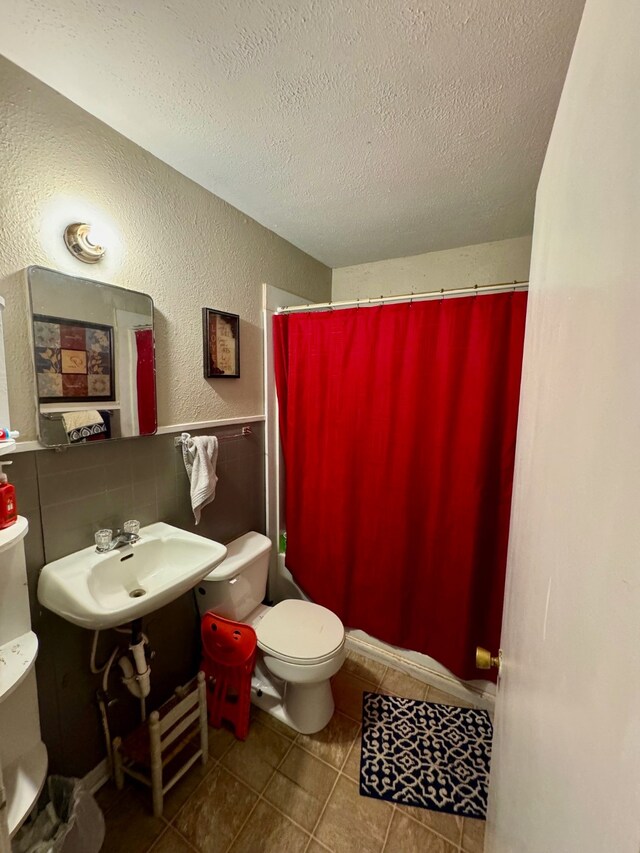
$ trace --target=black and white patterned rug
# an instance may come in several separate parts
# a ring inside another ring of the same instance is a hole
[[[365,692],[363,696],[363,719],[360,791],[362,795],[467,817],[484,819],[486,814],[492,735],[492,725],[487,711]]]

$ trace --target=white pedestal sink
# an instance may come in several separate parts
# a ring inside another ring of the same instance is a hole
[[[76,625],[93,630],[113,628],[155,611],[195,586],[226,557],[227,549],[219,543],[161,522],[140,529],[140,541],[105,553],[99,553],[91,546],[44,566],[38,582],[38,599],[43,606]]]

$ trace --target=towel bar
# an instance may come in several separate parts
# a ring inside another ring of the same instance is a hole
[[[218,436],[218,442],[222,441],[244,437],[247,437],[253,434],[252,428],[249,426],[243,426],[242,431],[237,433]],[[182,436],[178,436],[174,438],[174,445],[177,447],[182,445]]]

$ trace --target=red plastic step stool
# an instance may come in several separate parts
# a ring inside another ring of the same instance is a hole
[[[205,672],[207,687],[207,703],[209,722],[214,728],[219,728],[224,720],[232,725],[237,739],[245,740],[249,729],[251,681],[257,650],[257,638],[254,629],[249,625],[224,618],[208,611],[202,618],[201,631],[203,650],[203,659],[201,669]]]

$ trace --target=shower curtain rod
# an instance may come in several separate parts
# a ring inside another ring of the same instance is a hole
[[[443,289],[419,293],[400,294],[393,296],[385,296],[321,303],[312,303],[304,305],[281,307],[277,309],[276,314],[321,310],[330,310],[349,306],[362,307],[390,302],[395,302],[425,300],[491,292],[499,292],[520,289],[527,289],[529,280],[515,280],[510,282],[504,282],[447,290]]]

